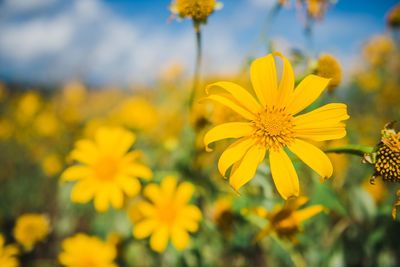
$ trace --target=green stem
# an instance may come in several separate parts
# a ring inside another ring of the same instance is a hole
[[[325,153],[338,153],[349,154],[359,156],[364,156],[364,154],[368,154],[373,152],[374,148],[369,146],[353,144],[348,144],[350,145],[347,145],[339,147],[329,148],[324,150]]]
[[[193,102],[195,98],[198,87],[200,77],[200,73],[202,60],[202,41],[200,25],[198,23],[194,22],[194,27],[196,39],[196,59],[194,73],[192,90],[190,94],[189,101],[189,108],[193,107]]]

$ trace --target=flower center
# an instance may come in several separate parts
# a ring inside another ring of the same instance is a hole
[[[164,205],[164,206],[159,208],[158,217],[159,215],[159,220],[170,226],[173,225],[176,219],[177,215],[177,210],[172,203],[168,203],[168,205]]]
[[[384,181],[396,182],[400,182],[400,152],[393,151],[390,147],[384,144],[378,149],[377,153],[375,167],[377,174],[381,175]]]
[[[97,161],[93,169],[94,169],[95,177],[100,180],[106,181],[113,180],[117,174],[119,169],[119,163],[115,158],[108,156],[104,156]]]
[[[252,121],[254,129],[253,136],[258,139],[259,144],[260,144],[267,148],[277,150],[287,145],[292,142],[294,138],[293,129],[294,125],[292,115],[287,113],[284,108],[279,109],[273,108],[267,108],[261,112],[258,113],[256,119]]]

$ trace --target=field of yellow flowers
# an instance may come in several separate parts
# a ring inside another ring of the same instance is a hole
[[[244,58],[245,65],[236,75],[224,76],[205,75],[202,71],[202,29],[213,26],[209,16],[217,16],[223,4],[214,0],[176,0],[171,3],[170,10],[174,18],[193,24],[195,67],[193,75],[185,75],[181,67],[176,64],[162,74],[154,73],[158,81],[152,85],[134,84],[131,89],[89,86],[77,79],[51,88],[27,87],[5,82],[0,83],[0,267],[26,267],[205,266],[400,266],[400,226],[397,211],[400,205],[400,6],[392,7],[386,19],[387,31],[361,41],[358,65],[353,67],[350,80],[344,82],[341,64],[333,54],[323,53],[314,55],[303,50],[284,55],[278,47],[269,46],[262,56]],[[307,21],[305,33],[312,39],[312,28],[329,10],[331,3],[324,0],[303,0],[296,3],[303,6]],[[289,1],[278,0],[272,12],[278,13]]]

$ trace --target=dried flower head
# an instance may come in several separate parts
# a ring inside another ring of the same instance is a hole
[[[392,27],[393,28],[399,28],[400,26],[400,4],[397,4],[390,10],[387,16],[387,22],[388,26]]]

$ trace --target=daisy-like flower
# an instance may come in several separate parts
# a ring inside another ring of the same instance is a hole
[[[37,242],[41,241],[46,238],[50,231],[50,223],[48,217],[44,215],[40,214],[25,214],[20,216],[17,220],[14,230],[14,236],[17,241],[27,250],[31,250]]]
[[[296,239],[296,235],[301,231],[302,223],[312,217],[318,214],[324,210],[324,207],[321,205],[314,205],[301,209],[299,208],[309,201],[307,197],[299,197],[297,198],[291,198],[286,202],[284,206],[279,205],[274,208],[271,212],[269,212],[262,208],[258,208],[257,211],[258,215],[268,220],[269,223],[267,225],[264,229],[260,231],[256,238],[258,240],[272,233],[276,234],[280,238],[289,240],[295,243]]]
[[[210,15],[216,10],[222,7],[222,4],[214,0],[176,0],[172,2],[170,9],[172,13],[177,15],[182,18],[190,18],[196,23],[205,23]]]
[[[74,149],[71,153],[71,158],[80,164],[67,168],[61,176],[62,181],[77,181],[72,190],[71,195],[71,201],[78,203],[86,203],[94,198],[94,205],[97,211],[103,212],[108,209],[110,204],[115,208],[119,209],[123,206],[124,196],[133,197],[140,191],[141,185],[137,177],[148,179],[152,178],[152,172],[148,167],[138,162],[141,153],[138,151],[127,152],[135,142],[135,134],[121,128],[101,128],[96,132],[94,140],[84,139],[77,142]]]
[[[250,71],[252,84],[255,92],[256,98],[239,85],[229,82],[218,82],[210,85],[206,88],[207,98],[228,107],[243,117],[247,121],[229,122],[218,125],[207,132],[204,138],[205,147],[209,150],[209,144],[221,140],[231,138],[240,138],[224,151],[218,161],[218,168],[223,177],[231,167],[229,182],[236,191],[253,178],[259,164],[264,160],[266,152],[269,151],[269,160],[272,176],[278,191],[284,199],[299,195],[299,183],[297,174],[293,165],[284,149],[288,149],[308,165],[322,177],[327,178],[331,176],[333,172],[332,164],[326,154],[309,142],[329,140],[342,138],[346,135],[345,126],[341,121],[348,119],[347,108],[346,104],[336,103],[328,104],[307,113],[298,114],[315,101],[328,85],[329,80],[315,75],[308,75],[294,90],[294,75],[291,65],[287,59],[278,52],[255,60],[251,65]],[[283,61],[283,67],[282,78],[278,84],[274,56],[280,56]]]
[[[18,248],[14,245],[5,245],[5,241],[3,235],[0,234],[0,266],[3,267],[18,267],[19,263],[17,258],[18,252],[19,254]]]
[[[62,243],[62,251],[58,257],[59,261],[63,266],[70,267],[76,267],[80,266],[91,267],[117,267],[118,265],[113,262],[116,257],[117,252],[115,246],[109,243],[103,241],[96,237],[87,235],[85,234],[79,233],[74,236],[66,239]]]
[[[188,245],[189,241],[189,236],[188,232],[196,232],[198,229],[198,224],[202,217],[201,211],[194,205],[188,204],[194,191],[194,186],[188,182],[184,182],[177,186],[177,179],[171,176],[167,176],[162,180],[161,185],[153,184],[148,185],[144,190],[144,195],[150,201],[143,201],[135,205],[142,216],[136,216],[138,219],[134,225],[133,234],[135,238],[142,239],[151,236],[150,241],[150,246],[154,251],[163,252],[166,248],[170,238],[172,243],[176,249],[181,250],[185,249]]]

